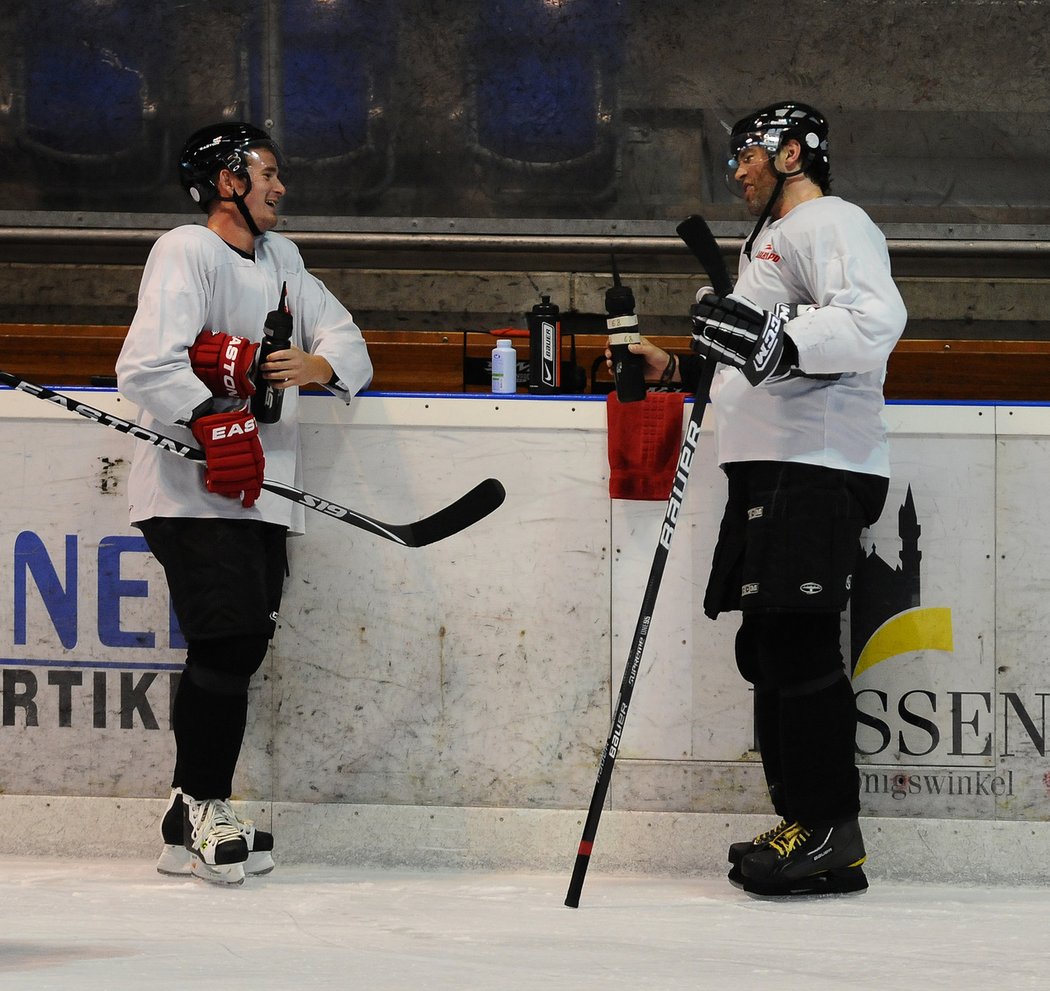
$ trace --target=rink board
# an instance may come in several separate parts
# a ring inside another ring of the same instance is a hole
[[[609,499],[605,402],[591,397],[364,396],[349,407],[320,396],[303,401],[307,490],[386,521],[405,522],[429,514],[490,475],[504,482],[508,500],[494,515],[451,539],[425,548],[407,549],[309,512],[307,533],[291,542],[291,570],[274,647],[251,689],[250,725],[236,783],[236,797],[258,802],[573,810],[587,807],[666,505]],[[857,739],[864,813],[871,816],[1035,820],[1047,818],[1046,731],[1050,522],[1043,486],[1050,454],[1050,411],[1040,406],[890,406],[893,478],[884,515],[866,538],[853,605],[869,635],[858,646],[844,628],[844,647],[862,715]],[[6,794],[156,799],[165,793],[173,756],[169,707],[184,655],[160,570],[127,520],[126,476],[135,441],[38,400],[0,391],[0,461],[6,504],[0,528],[0,735],[5,755],[0,788]],[[667,564],[610,792],[611,809],[645,812],[759,813],[768,807],[753,738],[750,694],[733,663],[734,616],[708,622],[698,610],[725,492],[708,425],[703,432]],[[134,410],[110,391],[68,391],[87,403],[129,418]]]

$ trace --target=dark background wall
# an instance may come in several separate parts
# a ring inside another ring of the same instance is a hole
[[[553,292],[563,308],[595,309],[614,246],[656,321],[674,322],[686,304],[673,277],[691,278],[694,267],[672,237],[676,220],[702,211],[731,252],[750,224],[723,181],[725,127],[746,111],[788,95],[814,103],[830,117],[834,191],[865,206],[886,231],[913,315],[912,335],[1044,337],[1042,277],[1050,218],[1050,58],[1045,41],[1049,5],[1041,0],[868,0],[726,3],[696,0],[192,0],[161,4],[149,0],[7,0],[0,28],[0,279],[10,320],[118,323],[130,320],[139,268],[153,236],[176,223],[200,219],[174,180],[177,151],[190,130],[215,120],[245,118],[272,130],[287,156],[284,230],[296,237],[366,327],[477,329],[518,320],[542,290]],[[532,237],[524,251],[500,238]]]

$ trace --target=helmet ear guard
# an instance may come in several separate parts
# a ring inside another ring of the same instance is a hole
[[[203,208],[209,201],[217,195],[217,190],[213,181],[203,182],[196,181],[188,184],[185,187],[188,194],[193,201]]]

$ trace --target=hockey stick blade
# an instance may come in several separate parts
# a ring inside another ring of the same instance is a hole
[[[505,499],[505,487],[495,478],[486,479],[451,504],[428,517],[409,524],[393,524],[380,521],[320,497],[274,480],[263,478],[262,488],[278,496],[406,547],[420,547],[440,541],[469,527],[497,509]],[[36,398],[52,403],[95,422],[127,434],[136,439],[202,465],[206,462],[203,451],[34,383],[0,369],[0,382]]]
[[[497,509],[505,500],[505,489],[497,479],[490,478],[484,480],[450,505],[427,517],[412,523],[400,525],[385,523],[280,482],[263,479],[262,488],[277,495],[407,547],[422,547],[445,539],[469,527]]]
[[[598,826],[607,794],[629,707],[640,669],[641,660],[651,623],[662,576],[682,505],[686,485],[700,435],[700,431],[716,363],[709,361],[704,363],[694,399],[693,411],[687,425],[674,479],[626,665],[615,705],[611,730],[600,759],[596,781],[564,904],[571,908],[578,908]],[[676,230],[705,270],[716,292],[727,296],[732,290],[732,283],[719,248],[705,221],[695,214],[681,222]]]
[[[705,220],[698,215],[692,215],[678,224],[676,231],[679,236],[690,249],[703,268],[711,282],[714,291],[721,296],[729,295],[734,287],[721,251]]]

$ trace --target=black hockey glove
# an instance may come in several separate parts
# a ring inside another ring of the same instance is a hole
[[[722,297],[709,290],[689,309],[693,323],[692,350],[703,358],[729,364],[739,368],[752,386],[786,377],[797,360],[797,349],[784,332],[784,326],[792,315],[789,304],[777,304],[771,311],[763,310],[744,298],[730,295]]]

